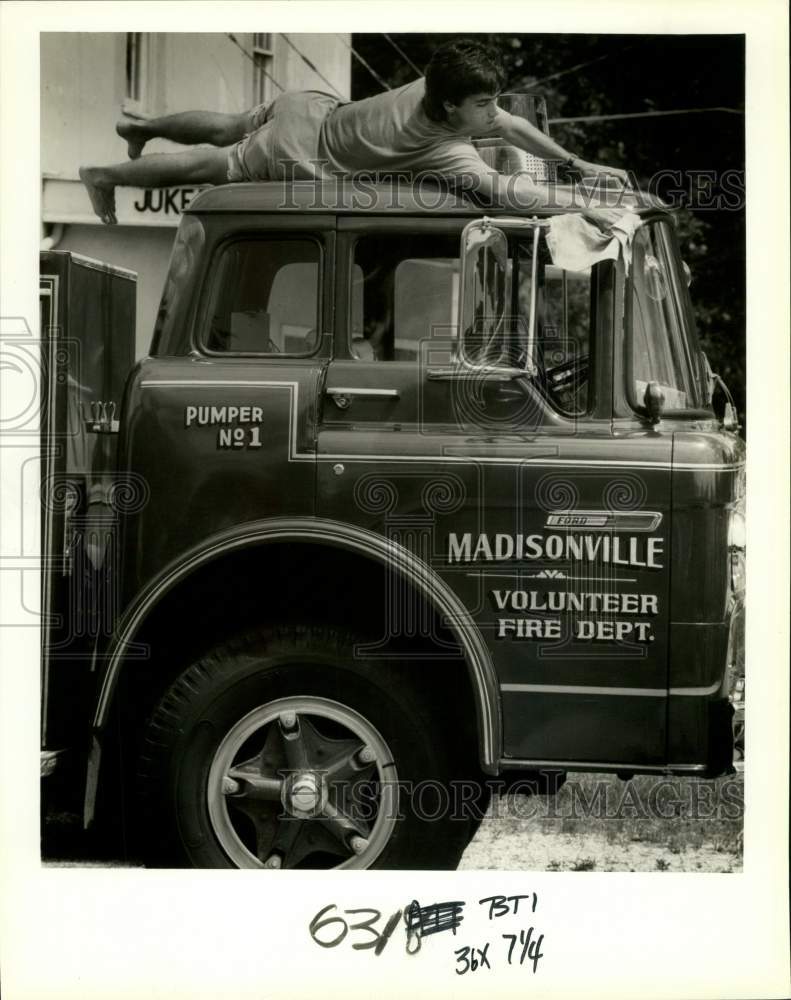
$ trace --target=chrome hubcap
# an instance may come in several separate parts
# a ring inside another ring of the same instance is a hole
[[[286,778],[283,784],[282,803],[287,812],[298,818],[306,818],[317,814],[326,801],[327,797],[327,792],[322,775],[317,773],[306,771]]]
[[[392,834],[398,812],[398,778],[389,747],[379,732],[359,712],[331,699],[304,696],[279,699],[254,710],[234,725],[217,748],[207,781],[207,802],[211,825],[225,853],[238,868],[368,868],[383,851]]]

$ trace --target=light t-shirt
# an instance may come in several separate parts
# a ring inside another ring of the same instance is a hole
[[[313,91],[283,94],[267,109],[263,126],[243,140],[234,151],[241,176],[230,177],[239,180],[327,179],[337,174],[348,175],[360,173],[430,172],[449,180],[458,180],[462,175],[483,176],[492,172],[474,149],[470,137],[461,135],[445,123],[432,121],[424,111],[425,80],[421,78],[409,84],[360,101],[346,103],[324,93]],[[497,126],[485,135],[498,135],[507,113],[499,111]]]
[[[464,173],[480,175],[490,171],[472,145],[470,137],[461,135],[444,122],[436,122],[429,118],[423,106],[425,80],[421,78],[400,88],[349,104],[341,105],[324,121],[319,138],[319,155],[329,160],[329,169],[346,173],[384,171],[433,171],[445,177],[455,177]]]

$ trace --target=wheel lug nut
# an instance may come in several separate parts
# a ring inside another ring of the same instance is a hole
[[[359,751],[358,758],[361,763],[367,764],[373,762],[375,759],[375,753],[372,748],[365,746]]]
[[[280,869],[282,866],[282,859],[276,854],[271,855],[265,863],[265,867],[269,869]]]
[[[241,784],[236,780],[225,775],[222,780],[222,791],[224,795],[230,795],[237,794],[241,788]]]
[[[357,836],[353,836],[350,840],[349,845],[354,853],[354,854],[359,855],[363,853],[363,852],[368,846],[369,841],[363,837]]]

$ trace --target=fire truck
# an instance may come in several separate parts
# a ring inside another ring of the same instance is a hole
[[[42,253],[42,328],[48,387],[42,430],[43,641],[42,717],[44,800],[66,796],[88,828],[115,822],[144,863],[247,868],[453,868],[472,835],[490,789],[571,770],[715,777],[733,769],[733,703],[743,692],[744,446],[696,336],[694,314],[671,212],[647,197],[625,204],[638,218],[629,250],[572,270],[554,262],[548,240],[564,208],[520,212],[476,207],[467,198],[427,186],[232,184],[200,193],[181,218],[149,356],[132,363],[134,275],[65,253]]]

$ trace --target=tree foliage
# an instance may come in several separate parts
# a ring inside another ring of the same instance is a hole
[[[581,157],[631,170],[642,187],[654,191],[677,208],[678,238],[694,279],[691,288],[701,342],[715,371],[721,374],[732,390],[741,416],[745,414],[745,220],[743,190],[744,166],[744,39],[738,35],[658,35],[488,34],[480,37],[498,48],[508,72],[508,91],[536,90],[545,96],[550,119],[597,117],[594,121],[553,123],[552,136]],[[436,46],[449,38],[470,36],[416,34],[353,35],[353,47],[392,88],[413,80],[418,75],[396,48],[422,70]],[[360,61],[353,60],[352,95],[358,99],[379,92],[382,88]],[[690,114],[645,117],[646,112],[714,108]],[[608,119],[608,115],[638,114],[644,117]]]

